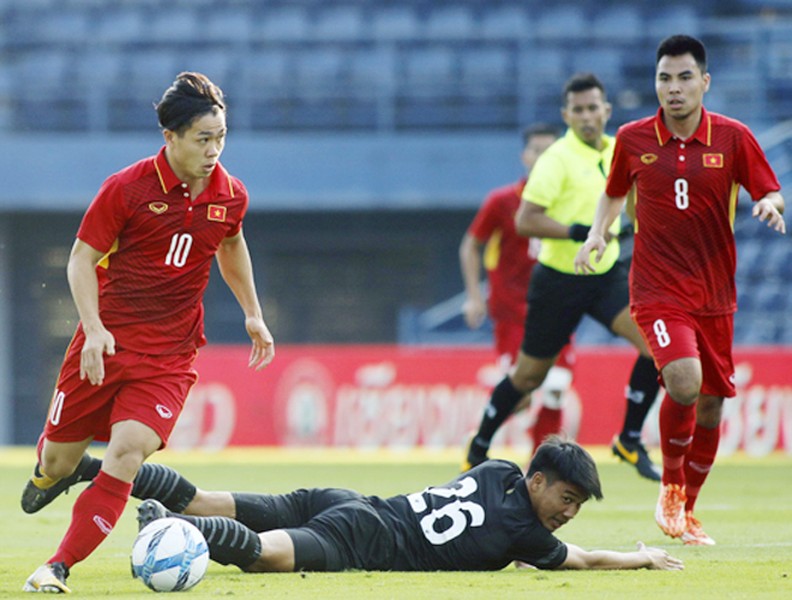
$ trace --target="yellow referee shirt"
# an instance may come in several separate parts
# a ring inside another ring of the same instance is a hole
[[[598,151],[581,141],[570,127],[565,135],[548,148],[539,158],[533,168],[523,193],[523,199],[544,207],[547,216],[565,225],[576,223],[590,226],[593,222],[597,204],[604,190],[613,155],[614,140],[611,136],[603,135],[603,151]],[[574,259],[582,244],[569,239],[543,238],[538,261],[544,265],[561,272],[574,274]],[[607,247],[600,263],[592,263],[597,273],[608,272],[619,257],[619,243],[615,238]],[[619,223],[617,218],[610,230],[615,237],[619,231]]]

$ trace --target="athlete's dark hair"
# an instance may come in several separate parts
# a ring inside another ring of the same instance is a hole
[[[560,136],[560,129],[553,125],[545,123],[537,123],[523,129],[521,136],[522,136],[523,146],[527,146],[532,137],[538,135],[550,135],[556,137]]]
[[[595,88],[601,90],[604,99],[606,96],[606,91],[603,83],[592,73],[577,73],[568,79],[563,88],[562,104],[566,105],[568,98],[568,94],[586,91]]]
[[[537,472],[543,473],[550,486],[557,481],[562,481],[574,484],[583,490],[588,498],[594,496],[598,501],[603,498],[599,477],[595,462],[589,453],[575,442],[565,440],[559,436],[548,436],[537,449],[528,469],[527,479]]]
[[[196,72],[182,72],[165,92],[159,102],[154,106],[157,112],[160,128],[172,131],[180,135],[189,128],[195,119],[208,113],[225,112],[226,108],[222,90],[204,75]]]
[[[663,56],[670,56],[675,57],[690,53],[696,62],[702,74],[707,72],[707,58],[706,49],[703,43],[699,40],[691,36],[685,35],[673,35],[662,40],[657,48],[656,57],[656,66]]]

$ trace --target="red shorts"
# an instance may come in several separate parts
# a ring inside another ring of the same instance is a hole
[[[79,329],[67,352],[50,406],[43,436],[54,442],[73,442],[92,438],[97,441],[109,441],[111,425],[126,420],[132,420],[145,424],[155,431],[165,446],[179,416],[189,391],[198,378],[197,373],[192,367],[197,353],[178,355],[147,355],[119,349],[114,356],[104,356],[105,374],[104,382],[99,386],[93,385],[86,379],[80,380],[80,356],[85,336]]]
[[[632,309],[632,316],[650,348],[659,372],[672,361],[683,358],[697,358],[702,364],[702,383],[701,394],[733,398],[736,394],[734,383],[734,367],[732,354],[733,332],[733,314],[709,316],[694,315],[680,309],[664,306],[645,306]]]
[[[495,347],[498,357],[505,362],[507,359],[509,366],[514,365],[521,348],[524,332],[524,321],[516,321],[494,320],[494,337]],[[556,366],[572,370],[576,360],[574,349],[571,342],[564,346],[560,352],[555,364]]]

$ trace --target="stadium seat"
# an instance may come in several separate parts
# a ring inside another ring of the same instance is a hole
[[[304,47],[294,52],[295,65],[294,70],[294,77],[302,93],[309,92],[313,94],[336,88],[342,84],[342,76],[347,60],[346,53],[334,46],[319,46],[310,48]]]
[[[36,17],[34,22],[27,32],[28,41],[46,44],[51,47],[64,43],[84,42],[90,38],[92,29],[88,13],[78,8],[73,7],[66,9],[43,11]]]
[[[229,86],[234,82],[231,73],[233,62],[233,57],[229,51],[224,49],[216,49],[212,50],[192,50],[178,54],[177,67],[180,71],[196,71],[204,74],[221,87],[227,95],[230,90]]]
[[[598,47],[582,52],[572,52],[572,67],[574,72],[591,72],[597,75],[603,82],[606,88],[615,95],[621,85],[624,75],[622,68],[622,52],[618,49],[606,47]]]
[[[299,5],[284,5],[279,7],[263,10],[255,24],[253,36],[262,41],[277,41],[306,40],[310,38],[310,19],[306,7]]]
[[[395,80],[395,72],[396,66],[395,53],[387,49],[380,47],[374,49],[366,47],[361,47],[350,55],[349,72],[350,83],[357,88],[368,91],[373,94],[388,93],[392,90]]]
[[[648,28],[649,35],[659,40],[667,36],[675,34],[699,35],[700,25],[699,15],[693,6],[677,4],[668,6],[660,2],[655,4],[647,14]]]
[[[639,7],[623,2],[611,6],[595,9],[590,31],[596,41],[605,43],[609,45],[627,43],[637,40],[644,34],[644,23]]]
[[[444,88],[448,88],[455,81],[455,53],[450,49],[444,46],[427,46],[429,47],[411,48],[405,51],[400,58],[400,62],[403,62],[403,82],[409,88],[416,90],[440,92]]]
[[[288,75],[291,69],[290,60],[290,54],[284,49],[267,49],[267,50],[248,53],[244,54],[241,60],[242,79],[247,83],[251,94],[268,95],[275,91],[283,88],[287,85]]]
[[[120,44],[137,42],[143,36],[146,25],[143,13],[139,8],[124,5],[113,9],[104,10],[96,16],[93,24],[95,39],[105,44]]]
[[[196,11],[191,7],[175,3],[167,8],[160,8],[152,11],[146,15],[146,25],[142,33],[148,41],[164,43],[185,42],[196,42],[196,34],[205,28],[204,22],[200,20]]]
[[[506,4],[483,11],[480,22],[479,33],[489,39],[519,39],[532,35],[531,22],[526,8],[519,4]]]
[[[252,35],[253,24],[256,18],[246,6],[225,5],[221,11],[210,8],[200,14],[200,18],[203,25],[200,37],[212,42],[235,44],[246,44],[250,39]]]
[[[420,27],[417,15],[411,7],[404,5],[394,5],[381,8],[376,10],[372,16],[371,25],[371,30],[375,38],[384,40],[393,39],[408,39],[420,37]]]
[[[516,83],[515,53],[509,48],[501,46],[483,47],[474,46],[459,52],[461,75],[461,80],[467,93],[483,94],[492,93],[506,89],[515,89]]]
[[[576,38],[584,38],[589,24],[581,6],[567,5],[550,7],[536,18],[534,30],[539,39],[562,39],[569,43],[574,44]]]
[[[313,38],[321,40],[335,40],[356,41],[365,38],[365,25],[363,15],[359,6],[355,5],[341,5],[335,6],[331,4],[321,9],[315,16],[315,22],[312,30]]]
[[[433,5],[425,20],[425,35],[430,38],[449,39],[468,39],[474,30],[474,17],[468,5],[458,4],[445,5],[438,3]]]

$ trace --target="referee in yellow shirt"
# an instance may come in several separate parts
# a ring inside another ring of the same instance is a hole
[[[561,114],[569,130],[539,158],[523,193],[523,202],[517,214],[517,229],[520,234],[541,239],[541,249],[528,291],[528,312],[521,349],[514,370],[494,388],[477,433],[471,438],[464,468],[470,468],[486,460],[492,438],[523,397],[540,387],[560,352],[586,314],[634,345],[639,352],[627,388],[627,410],[622,431],[613,438],[612,448],[615,454],[635,467],[643,477],[659,482],[659,471],[651,461],[641,441],[641,432],[645,418],[659,390],[655,365],[640,333],[630,316],[627,270],[619,261],[618,222],[610,232],[612,236],[595,275],[575,276],[574,259],[588,233],[600,197],[604,190],[613,152],[614,139],[603,132],[612,111],[603,85],[594,74],[576,74],[564,86]]]

